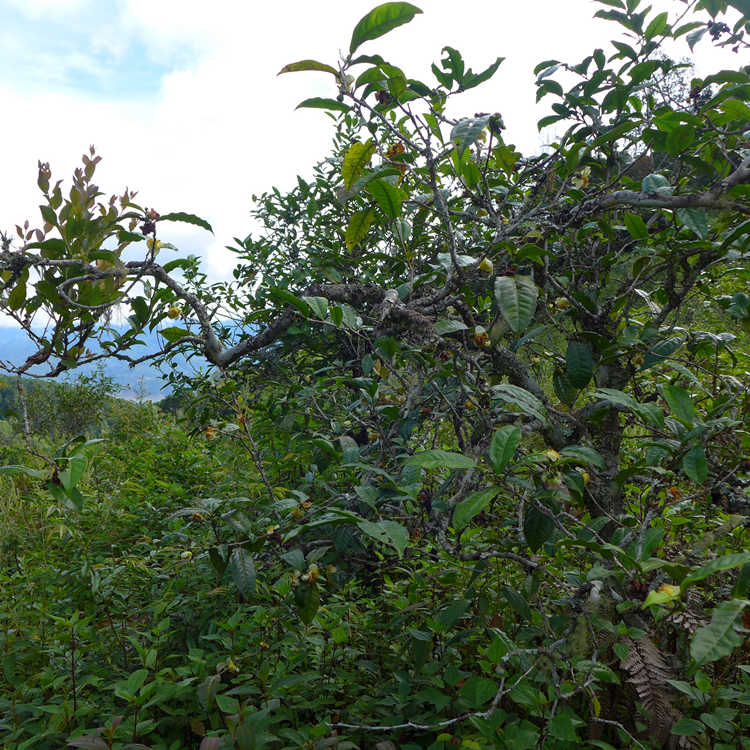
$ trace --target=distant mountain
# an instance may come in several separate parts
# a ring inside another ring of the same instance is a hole
[[[82,366],[71,371],[67,377],[75,378],[78,373],[91,374],[100,364],[105,375],[121,386],[120,396],[127,399],[142,398],[149,400],[160,400],[172,391],[163,380],[159,368],[148,362],[139,364],[132,368],[125,362],[117,359],[103,359],[96,363]],[[0,360],[16,364],[24,362],[28,356],[34,352],[34,347],[20,329],[2,326],[0,330]],[[143,347],[138,347],[133,351],[143,355],[160,347],[157,332],[150,333],[146,332],[141,337],[147,344]],[[177,366],[187,370],[193,369],[182,359]]]

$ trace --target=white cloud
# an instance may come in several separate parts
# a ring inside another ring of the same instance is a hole
[[[32,18],[38,18],[44,15],[54,14],[57,15],[64,15],[74,11],[80,11],[87,5],[91,3],[91,0],[6,0],[5,4],[15,8],[20,11],[25,15]]]

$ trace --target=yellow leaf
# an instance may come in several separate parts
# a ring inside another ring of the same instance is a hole
[[[359,142],[353,143],[344,157],[342,168],[342,174],[347,192],[351,189],[352,184],[362,175],[366,167],[368,166],[376,148],[374,141],[370,140],[365,143]]]

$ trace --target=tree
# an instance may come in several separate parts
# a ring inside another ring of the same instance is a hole
[[[280,73],[308,71],[330,75],[335,98],[310,98],[298,106],[326,110],[337,122],[332,155],[286,196],[275,190],[257,199],[263,234],[235,241],[238,262],[232,283],[209,284],[193,258],[157,263],[162,223],[173,219],[211,228],[197,216],[144,209],[129,192],[103,203],[93,178],[98,159],[92,147],[66,198],[45,164],[39,165],[43,228],[18,227],[23,246],[2,251],[2,309],[24,327],[39,349],[11,371],[52,376],[84,362],[113,356],[134,361],[199,353],[216,369],[217,378],[192,384],[211,396],[203,413],[245,445],[272,504],[281,484],[321,505],[318,517],[284,516],[284,541],[305,544],[330,527],[357,527],[364,543],[374,538],[402,556],[418,534],[458,560],[508,559],[539,582],[541,560],[559,546],[581,555],[578,597],[591,608],[561,634],[540,626],[535,655],[552,659],[575,686],[558,694],[555,705],[571,705],[602,674],[576,679],[563,662],[596,664],[590,645],[561,657],[566,638],[601,617],[627,637],[621,667],[651,717],[652,735],[666,738],[681,719],[666,688],[671,672],[649,635],[657,626],[639,616],[611,614],[654,569],[670,584],[650,593],[647,605],[655,608],[686,599],[689,587],[712,572],[748,566],[748,552],[692,570],[688,560],[659,557],[670,503],[682,496],[743,508],[745,500],[748,403],[746,356],[734,351],[734,341],[747,346],[750,300],[745,290],[750,230],[750,72],[730,69],[691,82],[688,101],[653,96],[655,79],[680,67],[658,52],[667,38],[696,44],[704,32],[744,49],[748,20],[745,2],[691,2],[659,14],[633,0],[603,0],[597,15],[621,26],[622,38],[572,64],[548,59],[535,68],[538,99],[553,97],[552,113],[538,124],[566,129],[542,155],[525,157],[504,139],[501,113],[480,113],[457,119],[445,114],[449,100],[491,78],[503,60],[475,73],[456,49],[445,47],[431,82],[417,81],[377,54],[361,54],[358,48],[422,12],[408,3],[385,3],[363,18],[354,30],[348,54],[334,66],[308,59],[285,66]],[[715,609],[714,621],[734,623],[747,601],[747,567],[731,599]],[[692,641],[693,668],[731,652],[712,640],[719,626]],[[557,740],[576,738],[576,719],[556,711],[536,717]],[[140,331],[165,325],[163,351],[134,355]],[[299,613],[309,623],[318,609],[313,580],[300,584]],[[130,329],[121,333],[107,325],[107,313],[118,304],[131,309]],[[492,691],[491,711],[474,711],[473,718],[488,722],[510,688],[503,682]],[[732,29],[717,20],[731,6],[744,14]],[[520,670],[521,651],[508,647],[499,660]],[[125,249],[145,241],[143,260],[125,260]],[[529,619],[528,604],[506,592],[510,607]],[[621,721],[595,714],[590,724],[627,728]],[[280,467],[276,457],[285,445],[298,460]],[[549,600],[543,618],[556,616]]]

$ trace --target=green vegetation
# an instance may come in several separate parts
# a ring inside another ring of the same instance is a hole
[[[721,70],[701,80],[661,53],[663,41],[722,44],[746,50],[750,11],[745,0],[692,0],[659,14],[633,0],[598,0],[621,37],[574,64],[547,60],[536,67],[538,97],[555,102],[539,127],[554,125],[563,133],[541,156],[525,157],[504,139],[501,114],[448,115],[461,92],[488,81],[503,60],[475,73],[457,50],[446,46],[429,82],[417,81],[375,53],[371,42],[422,12],[406,2],[381,5],[356,24],[347,56],[334,65],[305,59],[281,70],[329,76],[333,96],[301,103],[328,112],[336,126],[331,155],[286,195],[276,189],[255,199],[262,234],[236,241],[233,281],[209,284],[194,257],[157,263],[165,221],[211,228],[199,217],[137,206],[130,192],[107,201],[92,180],[100,157],[86,154],[67,195],[40,163],[43,227],[19,227],[21,247],[0,252],[0,308],[22,326],[38,350],[11,372],[50,378],[100,357],[87,345],[96,340],[108,356],[134,361],[203,357],[212,368],[199,378],[171,369],[178,392],[164,408],[117,401],[101,379],[81,384],[76,399],[52,398],[73,417],[46,422],[15,417],[0,426],[0,742],[3,748],[239,748],[466,748],[750,748],[749,371],[750,69]],[[145,355],[138,336],[159,326],[165,347]],[[109,312],[119,304],[131,311],[129,330],[109,328]],[[27,389],[26,412],[53,391]]]
[[[76,436],[85,432],[97,437],[113,398],[120,388],[100,369],[89,375],[79,375],[61,382],[28,379],[22,380],[22,395],[19,395],[17,381],[0,375],[0,415],[13,416],[22,421],[24,400],[30,429],[35,433],[56,438]]]

